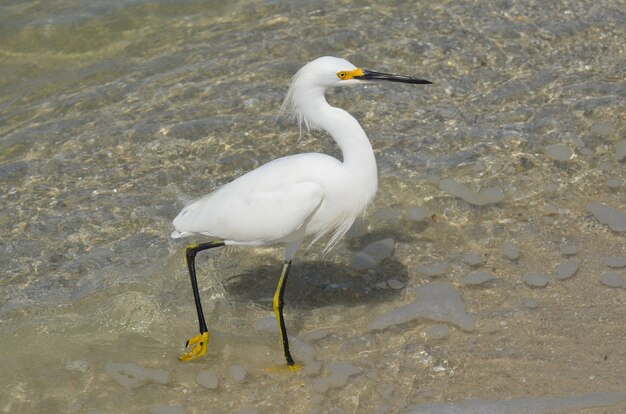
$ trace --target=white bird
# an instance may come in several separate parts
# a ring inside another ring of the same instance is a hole
[[[200,357],[206,353],[209,336],[200,301],[195,272],[195,256],[200,251],[226,245],[264,246],[285,243],[285,260],[273,301],[273,306],[279,329],[284,353],[288,366],[293,369],[297,368],[291,355],[283,315],[284,292],[292,259],[307,236],[312,236],[314,242],[324,235],[333,232],[326,249],[330,249],[349,229],[357,217],[363,214],[377,191],[377,166],[372,148],[367,136],[357,120],[344,110],[329,105],[324,96],[325,90],[331,87],[359,84],[363,81],[382,80],[427,85],[430,81],[361,69],[344,59],[329,56],[319,58],[304,66],[295,74],[283,105],[300,124],[310,129],[321,129],[329,133],[341,149],[343,161],[321,153],[296,154],[274,160],[240,177],[209,194],[188,204],[173,221],[173,238],[195,235],[209,236],[213,242],[188,245],[186,255],[198,317],[200,333],[187,341],[186,347],[192,346],[190,351],[179,358],[185,361]]]

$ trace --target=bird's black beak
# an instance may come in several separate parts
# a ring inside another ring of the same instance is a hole
[[[371,81],[380,80],[396,82],[415,84],[433,84],[430,81],[406,76],[390,74],[362,69],[362,75],[357,75],[353,76],[354,79]]]

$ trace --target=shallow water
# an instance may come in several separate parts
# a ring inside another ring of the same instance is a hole
[[[489,408],[490,400],[510,400],[535,412],[626,413],[625,267],[612,266],[625,256],[626,172],[623,156],[626,133],[626,7],[621,1],[516,2],[405,2],[234,1],[101,1],[92,5],[65,0],[57,2],[9,1],[0,6],[0,250],[0,412],[218,412],[395,413],[466,409],[469,398]],[[299,373],[267,372],[283,363],[270,303],[281,264],[282,250],[231,248],[199,256],[200,287],[212,336],[207,358],[185,364],[177,361],[184,342],[197,328],[183,254],[185,242],[170,240],[171,221],[187,198],[198,196],[277,156],[313,150],[340,156],[332,140],[317,131],[299,138],[298,127],[276,116],[292,75],[302,64],[321,55],[339,55],[364,68],[424,77],[435,82],[432,86],[377,85],[328,92],[329,101],[353,113],[371,137],[380,169],[380,190],[364,222],[323,259],[322,243],[298,254],[286,292],[286,317],[296,359],[306,363]],[[446,309],[424,298],[429,286],[445,286],[442,301],[458,304]],[[365,263],[359,253],[380,257]],[[598,214],[598,204],[615,210]]]

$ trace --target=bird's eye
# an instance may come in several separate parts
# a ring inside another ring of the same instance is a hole
[[[338,72],[337,75],[340,79],[345,79],[345,78],[347,74],[345,71],[340,71],[342,72]]]

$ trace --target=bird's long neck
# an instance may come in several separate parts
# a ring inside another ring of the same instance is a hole
[[[366,134],[356,119],[343,109],[331,106],[326,100],[322,90],[310,94],[305,101],[299,103],[305,122],[311,127],[324,130],[330,134],[341,149],[344,165],[348,168],[353,168],[373,177],[369,177],[375,180],[377,175],[376,163],[372,147]]]
[[[300,88],[297,82],[290,89],[285,104],[302,125],[304,123],[308,128],[322,129],[329,133],[341,149],[343,161],[343,175],[332,177],[336,189],[348,197],[350,201],[346,210],[341,213],[340,220],[344,220],[341,224],[347,230],[356,216],[364,212],[376,193],[378,186],[377,166],[372,147],[364,131],[356,119],[342,109],[329,105],[325,98],[323,88],[315,88],[308,84]]]

